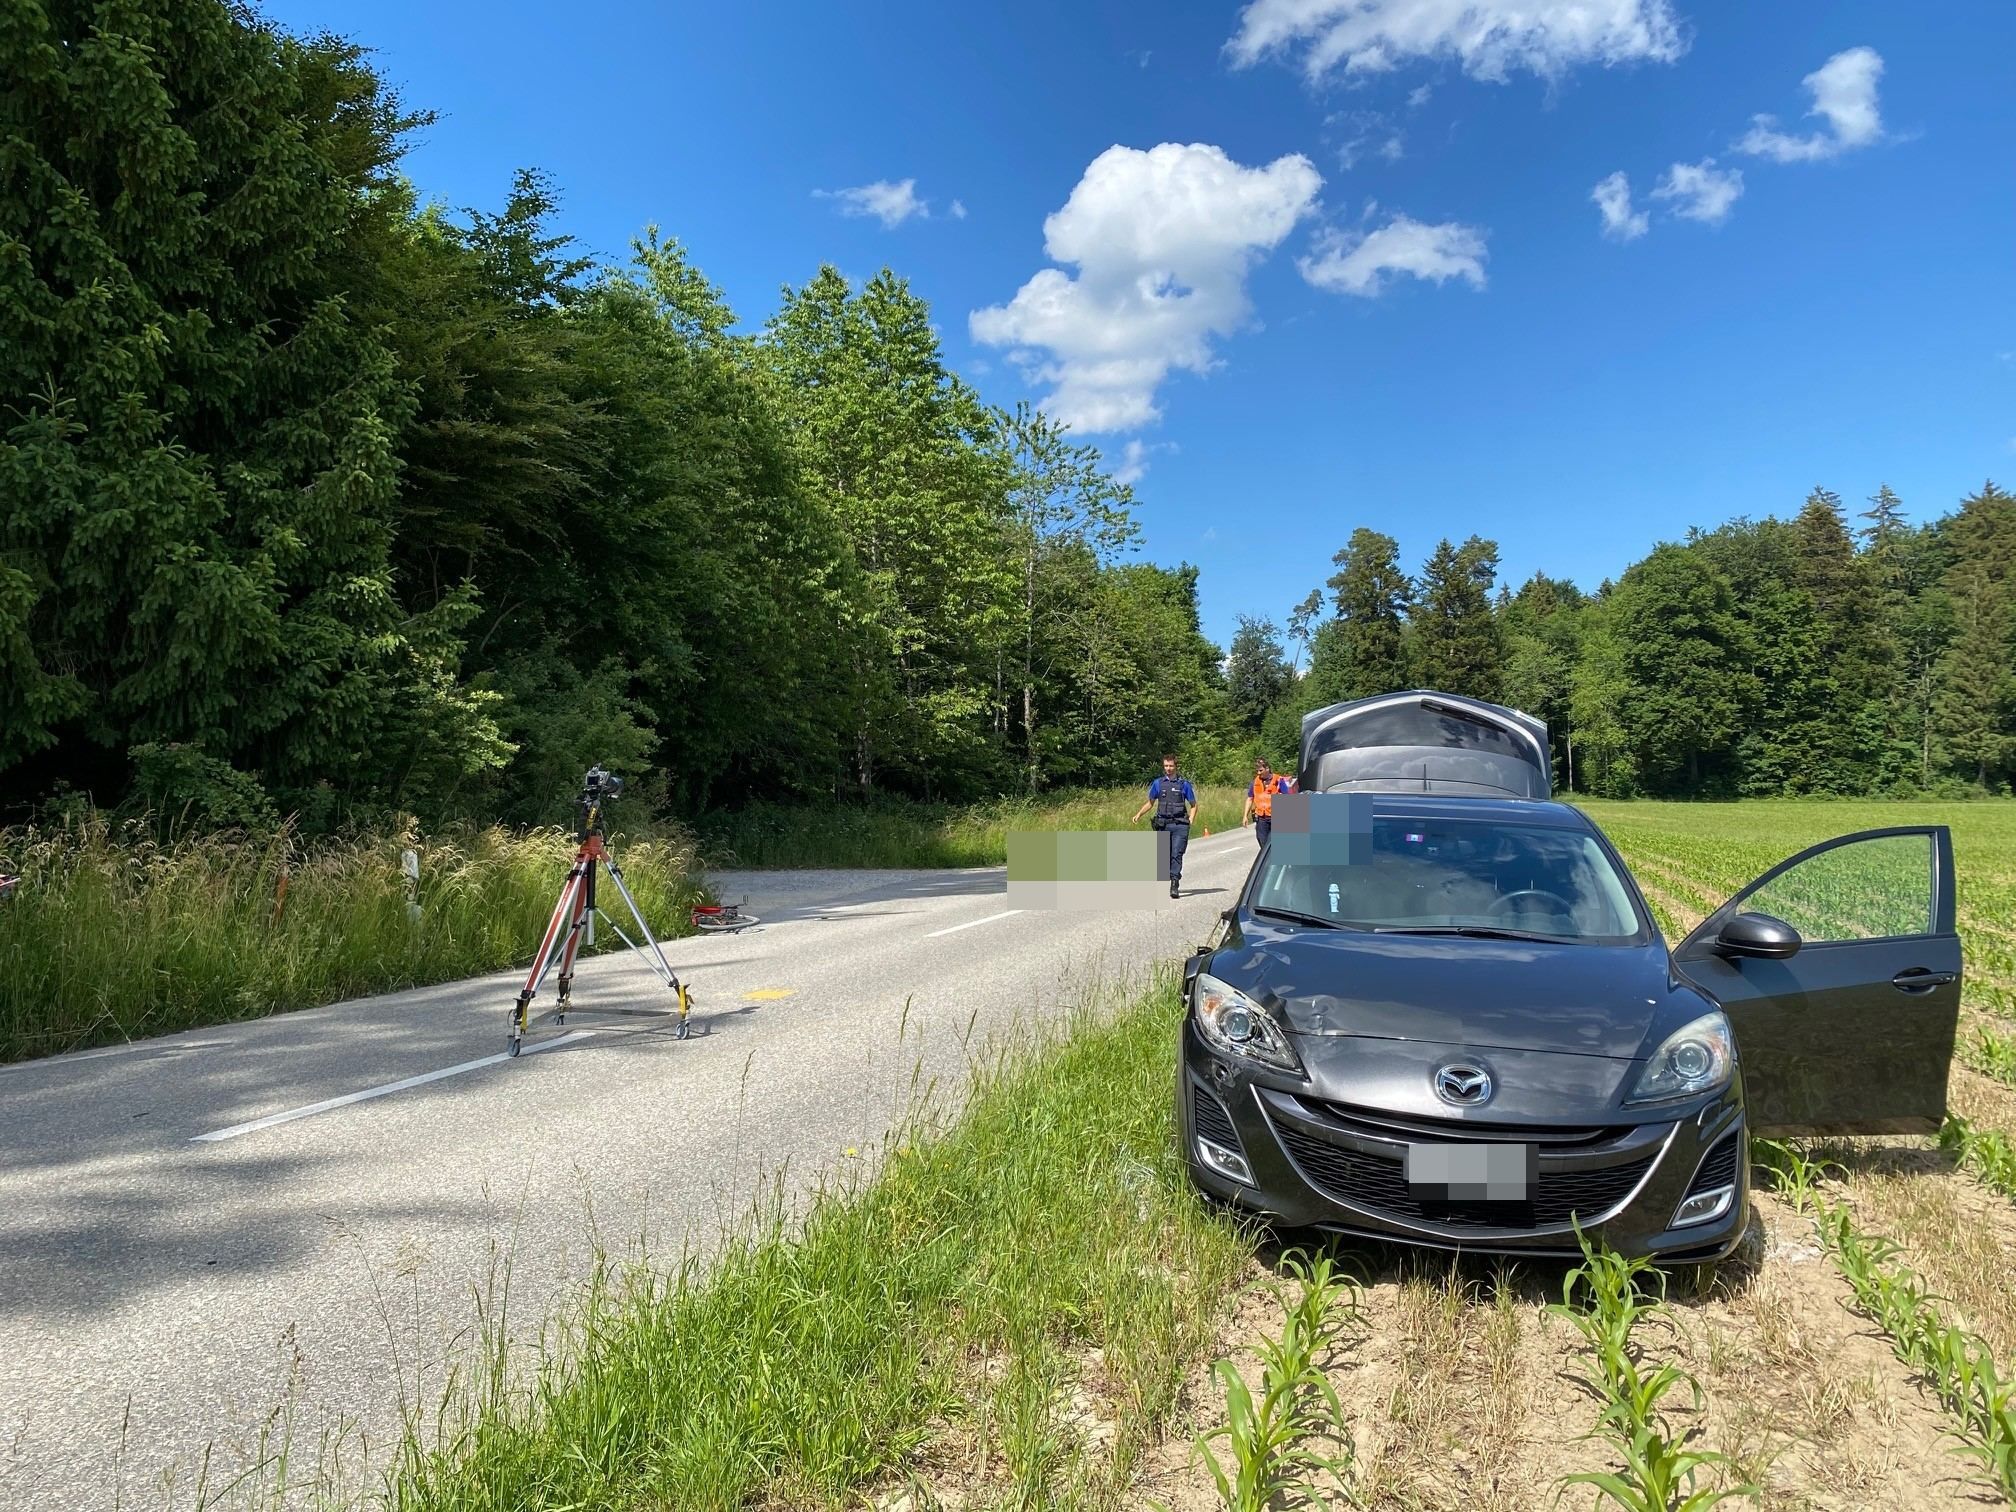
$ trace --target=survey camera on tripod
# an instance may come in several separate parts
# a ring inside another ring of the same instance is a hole
[[[578,802],[580,843],[526,981],[511,1012],[508,1055],[519,1056],[523,1039],[533,1020],[529,1008],[550,970],[558,966],[558,995],[550,1017],[563,1026],[572,1005],[571,992],[576,962],[583,946],[593,947],[595,921],[602,918],[674,995],[671,1009],[597,1008],[596,1012],[645,1016],[676,1014],[677,1038],[687,1038],[690,995],[671,968],[628,887],[602,826],[602,805],[622,795],[624,780],[597,764],[586,772]],[[598,907],[598,872],[613,884],[639,934],[634,941]]]

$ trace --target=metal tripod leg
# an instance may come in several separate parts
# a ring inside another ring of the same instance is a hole
[[[688,1037],[690,1030],[689,1019],[690,997],[665,958],[624,880],[612,855],[606,859],[607,870],[649,948],[647,959],[662,982],[675,992],[678,1004],[678,1023],[675,1037],[682,1040]]]
[[[563,1025],[571,999],[571,989],[577,957],[584,937],[592,940],[593,918],[595,910],[595,858],[591,855],[584,864],[582,881],[576,890],[576,900],[573,915],[562,950],[556,982],[557,993],[555,1023]]]

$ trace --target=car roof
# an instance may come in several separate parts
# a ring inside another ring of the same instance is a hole
[[[1377,792],[1361,796],[1370,797],[1376,817],[1405,819],[1495,821],[1545,827],[1594,831],[1596,826],[1584,812],[1561,801],[1469,796]]]

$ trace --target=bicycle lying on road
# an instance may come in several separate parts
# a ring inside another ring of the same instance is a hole
[[[735,905],[693,905],[691,917],[695,929],[705,932],[735,932],[762,922],[758,917],[744,913]]]

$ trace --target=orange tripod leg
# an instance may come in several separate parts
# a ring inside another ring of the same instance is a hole
[[[562,950],[557,981],[556,1024],[564,1024],[566,1011],[571,999],[571,988],[576,961],[585,931],[592,884],[585,880],[574,889],[575,901],[572,917]]]
[[[579,905],[584,883],[585,862],[579,858],[570,870],[523,988],[513,1009],[508,1054],[515,1057],[520,1053],[522,1038],[526,1030],[529,1005],[553,962],[562,929],[579,917]]]

